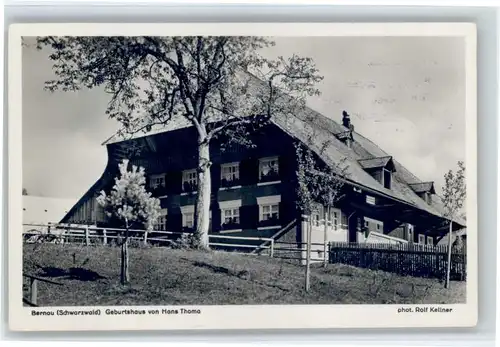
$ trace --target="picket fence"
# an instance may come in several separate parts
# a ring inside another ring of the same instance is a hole
[[[443,279],[446,275],[448,250],[446,245],[427,246],[416,244],[351,243],[341,242],[332,242],[329,246],[329,263],[340,263],[375,270],[380,270],[407,276],[434,278],[438,278]],[[451,257],[451,267],[450,278],[453,280],[466,281],[466,246],[460,250],[453,249]]]

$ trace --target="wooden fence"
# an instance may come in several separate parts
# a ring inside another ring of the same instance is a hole
[[[44,278],[26,274],[23,274],[23,279],[28,280],[29,284],[28,297],[23,296],[23,303],[33,307],[39,306],[37,305],[38,289],[38,282],[42,282],[54,285],[64,285],[61,283],[55,282]]]
[[[419,277],[438,278],[442,279],[446,276],[447,262],[447,245],[427,246],[416,244],[397,244],[399,245],[376,243],[369,243],[363,244],[355,243],[333,242],[330,244],[329,263],[340,263],[359,267],[385,271],[405,275]],[[462,281],[466,280],[466,248],[464,246],[460,252],[453,248],[451,259],[451,269],[450,278],[453,280],[458,280]]]
[[[24,224],[29,230],[23,233],[23,239],[25,243],[36,243],[47,242],[64,244],[65,243],[74,243],[83,244],[87,246],[94,245],[107,245],[115,243],[120,243],[125,230],[117,228],[102,228],[93,226],[81,225],[59,224]],[[248,253],[255,250],[260,252],[257,254],[266,254],[273,258],[274,248],[274,239],[262,237],[230,236],[231,235],[209,234],[209,245],[215,249],[232,250]],[[161,246],[168,246],[180,240],[182,236],[192,234],[184,232],[160,231],[155,230],[147,232],[140,229],[129,229],[129,239],[141,243],[155,244]]]

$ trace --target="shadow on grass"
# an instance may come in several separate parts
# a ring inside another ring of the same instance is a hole
[[[233,275],[232,271],[230,271],[230,269],[224,267],[218,266],[217,266],[203,262],[197,261],[196,261],[192,263],[194,266],[199,267],[210,269],[212,271],[216,273],[222,273],[226,274]]]
[[[231,270],[227,268],[206,263],[205,262],[195,261],[192,265],[199,267],[206,268],[216,273],[221,273],[226,274],[230,276],[234,276],[244,280],[249,280],[266,287],[275,288],[284,291],[288,292],[291,290],[275,284],[270,284],[265,282],[259,281],[253,278],[248,270],[244,270],[237,272]]]
[[[103,276],[94,271],[79,267],[73,267],[68,269],[68,270],[55,267],[39,267],[43,272],[39,275],[42,277],[58,278],[62,278],[71,280],[86,281],[96,281],[102,279],[107,279]]]

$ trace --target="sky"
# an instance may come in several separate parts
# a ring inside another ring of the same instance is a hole
[[[348,112],[357,132],[370,139],[424,181],[435,181],[438,194],[443,184],[443,175],[450,169],[456,170],[458,160],[465,160],[465,60],[463,39],[451,37],[330,37],[275,38],[276,45],[261,52],[263,56],[271,58],[295,54],[312,57],[324,80],[317,85],[322,95],[308,99],[308,106],[340,123],[343,109]],[[43,89],[45,80],[55,79],[48,56],[49,50],[36,51],[29,38],[23,50],[23,185],[30,195],[78,199],[103,173],[107,160],[107,152],[102,143],[120,128],[120,124],[104,115],[110,97],[101,89],[51,93]]]

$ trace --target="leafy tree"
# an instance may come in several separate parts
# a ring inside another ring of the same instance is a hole
[[[313,174],[317,175],[318,182],[317,186],[317,190],[315,194],[323,207],[325,225],[324,226],[324,251],[325,255],[324,260],[324,267],[328,266],[327,265],[328,240],[327,235],[327,228],[330,223],[333,227],[333,218],[331,215],[331,209],[335,207],[338,202],[344,197],[343,190],[345,182],[342,178],[347,176],[347,169],[348,167],[345,163],[346,159],[345,158],[333,167],[329,166],[326,166],[320,170],[313,170]]]
[[[125,284],[129,282],[129,270],[128,266],[129,260],[128,252],[129,232],[131,226],[139,223],[146,227],[146,233],[152,230],[154,224],[159,217],[160,209],[160,203],[159,199],[151,197],[151,194],[145,190],[145,186],[146,180],[143,168],[132,167],[131,171],[128,171],[128,160],[124,160],[119,165],[119,176],[115,178],[115,184],[108,196],[103,190],[97,198],[97,202],[102,206],[108,216],[116,218],[124,223],[125,229],[121,242],[121,283]]]
[[[37,39],[37,47],[49,46],[52,50],[49,58],[54,62],[53,69],[58,79],[46,82],[46,89],[51,90],[75,91],[84,88],[102,87],[111,97],[106,113],[124,125],[120,135],[127,135],[159,128],[171,123],[192,125],[196,130],[196,138],[191,139],[197,147],[197,199],[195,210],[195,237],[198,247],[208,248],[209,209],[211,189],[210,182],[210,168],[211,162],[209,147],[213,139],[220,138],[232,142],[251,144],[249,133],[267,123],[272,116],[293,114],[305,106],[305,97],[320,94],[313,84],[322,80],[312,60],[294,55],[288,58],[266,59],[259,55],[259,50],[274,44],[270,39],[258,37],[141,37],[41,37]]]
[[[453,219],[457,217],[460,213],[466,198],[465,169],[465,164],[460,160],[458,163],[458,168],[456,172],[449,170],[444,176],[445,184],[442,190],[442,200],[445,212],[443,216],[449,220],[448,254],[447,269],[446,275],[445,288],[449,288],[450,281],[451,261],[452,242],[453,232]]]
[[[344,159],[334,165],[325,165],[317,160],[314,154],[307,146],[302,143],[297,143],[295,147],[296,148],[297,168],[297,201],[298,207],[308,218],[306,268],[306,291],[309,291],[309,286],[311,242],[311,235],[313,222],[312,217],[313,213],[323,210],[324,224],[324,266],[326,266],[328,249],[327,232],[329,221],[330,209],[334,207],[343,196],[344,179],[347,175],[347,166]],[[329,145],[329,140],[322,144],[319,154],[322,155]],[[311,145],[314,134],[305,143]]]

